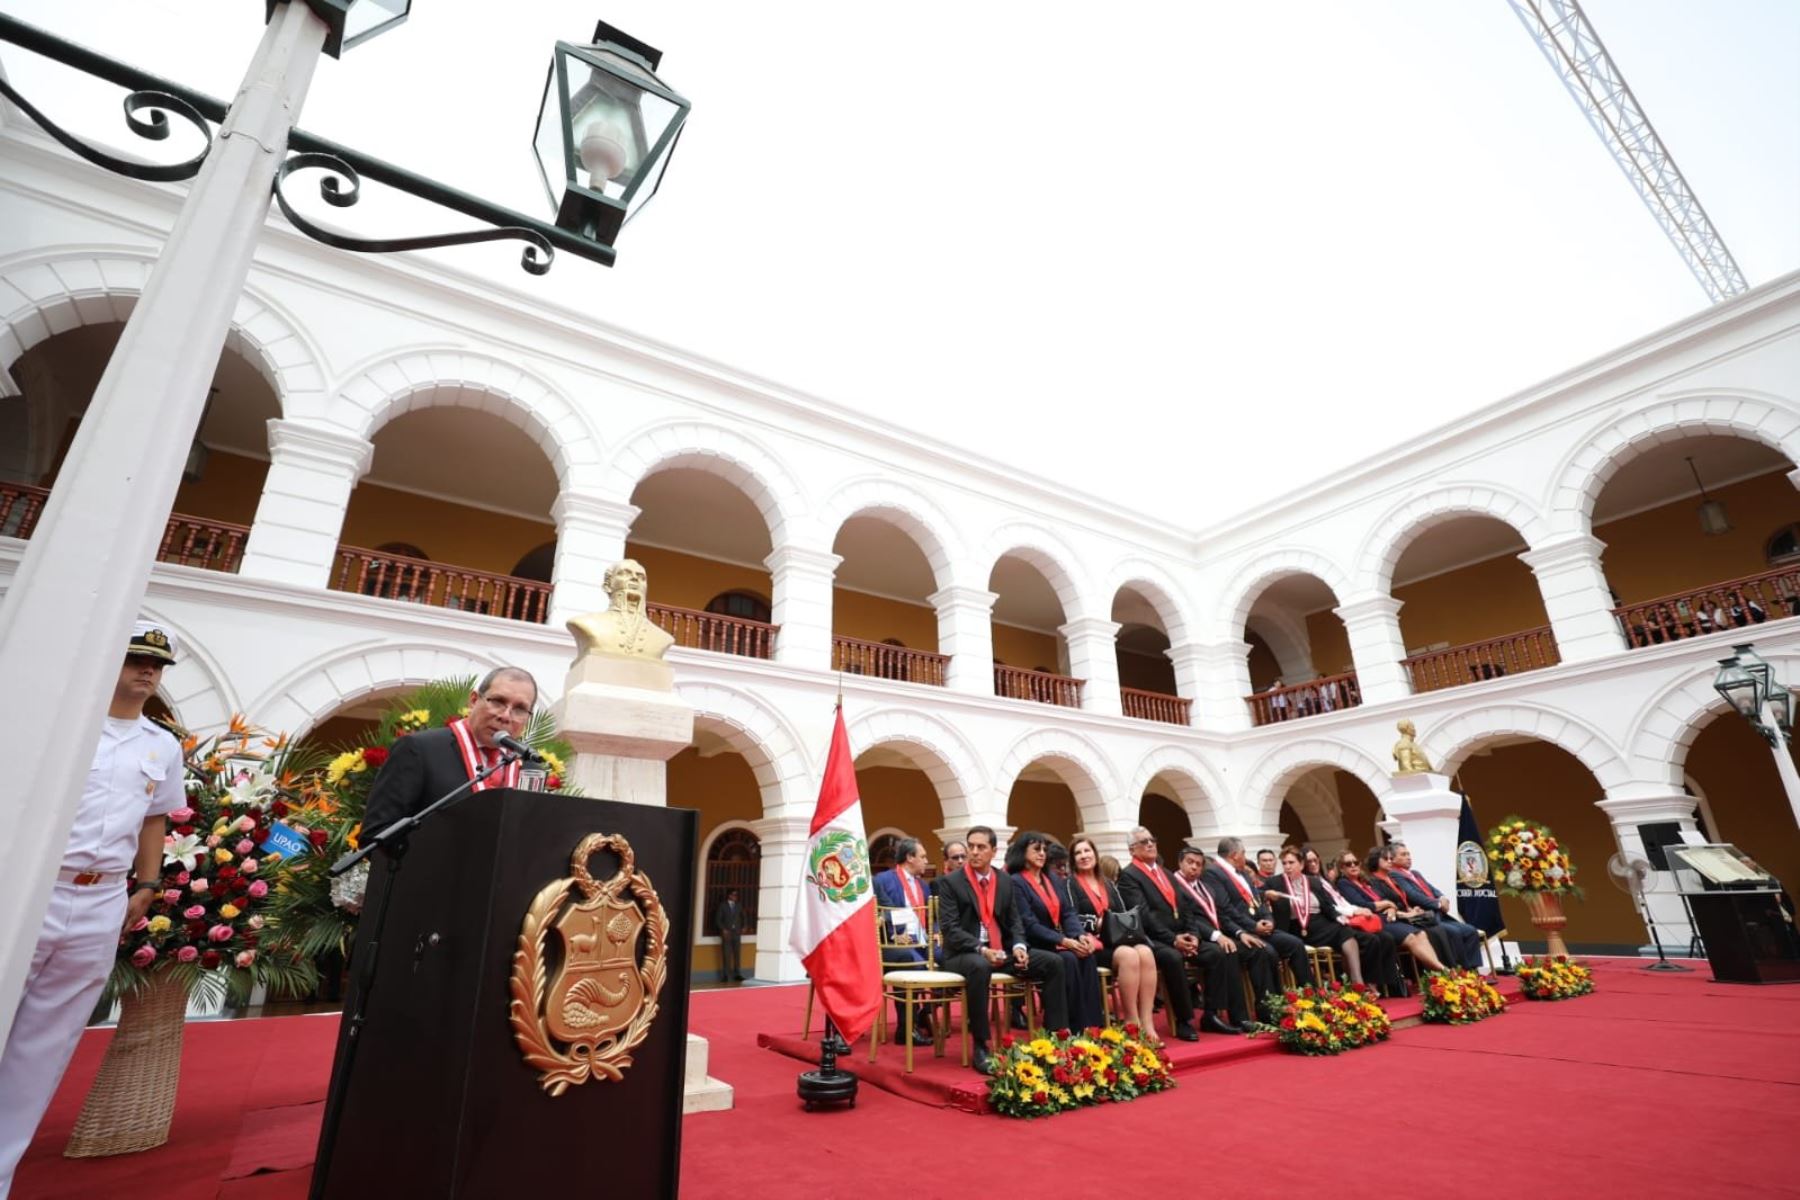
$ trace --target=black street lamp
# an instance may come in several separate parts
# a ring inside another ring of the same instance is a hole
[[[1751,723],[1763,737],[1780,751],[1792,732],[1793,698],[1788,688],[1775,678],[1772,665],[1755,653],[1752,643],[1735,646],[1733,656],[1720,660],[1720,669],[1714,680],[1715,689],[1737,713]]]
[[[409,14],[411,0],[305,0],[306,5],[326,24],[328,32],[322,52],[334,59],[341,57],[342,52],[383,33],[406,20]],[[287,0],[266,0],[266,20],[272,17],[277,6]]]

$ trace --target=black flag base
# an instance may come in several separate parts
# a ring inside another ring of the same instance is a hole
[[[1643,969],[1650,971],[1667,972],[1688,972],[1692,969],[1663,959],[1646,965]]]
[[[837,1067],[837,1057],[849,1054],[849,1047],[828,1016],[821,1042],[821,1061],[818,1069],[801,1073],[798,1078],[797,1091],[806,1111],[810,1112],[821,1106],[840,1104],[854,1107],[859,1082],[856,1076]]]

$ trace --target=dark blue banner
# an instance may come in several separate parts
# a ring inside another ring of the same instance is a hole
[[[1503,932],[1505,928],[1500,912],[1499,900],[1490,877],[1490,866],[1482,833],[1476,822],[1469,800],[1465,795],[1462,799],[1457,855],[1457,904],[1461,919],[1489,936]]]

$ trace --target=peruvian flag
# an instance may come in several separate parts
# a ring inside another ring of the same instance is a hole
[[[874,902],[867,844],[852,756],[840,706],[837,714],[819,799],[811,825],[803,879],[793,921],[790,945],[802,958],[819,1000],[846,1042],[852,1042],[870,1028],[881,1006],[882,971],[871,908]]]

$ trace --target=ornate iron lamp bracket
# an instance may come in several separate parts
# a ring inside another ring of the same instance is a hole
[[[126,123],[135,135],[158,142],[167,139],[171,130],[167,114],[171,111],[198,130],[206,143],[195,156],[170,164],[147,163],[120,157],[91,144],[58,125],[0,75],[0,93],[62,146],[89,162],[128,177],[153,182],[175,182],[196,176],[212,147],[212,127],[205,117],[186,101],[167,92],[152,89],[134,90],[125,96],[123,106]]]

